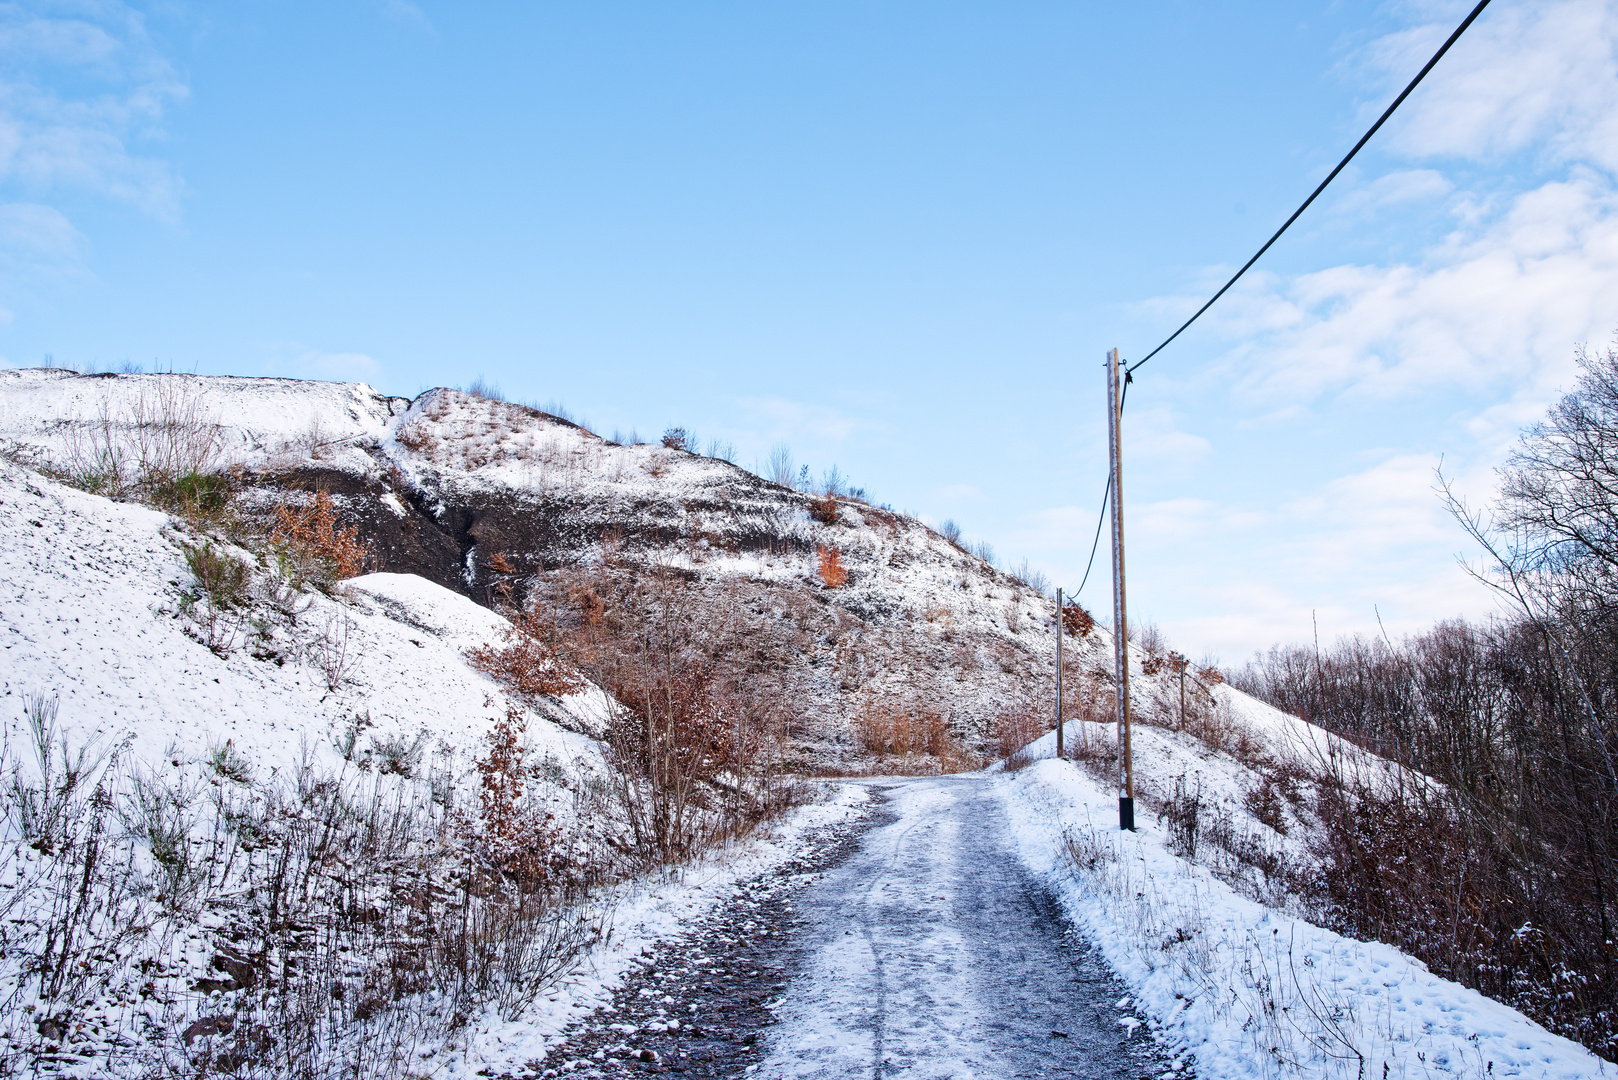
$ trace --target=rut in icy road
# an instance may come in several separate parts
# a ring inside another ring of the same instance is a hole
[[[1069,1076],[1109,1080],[1163,1074],[1166,1059],[1131,1013],[1118,1008],[1128,991],[1101,959],[1064,921],[1048,891],[1018,863],[1001,803],[981,776],[897,780],[880,787],[897,819],[869,831],[858,853],[801,896],[798,910],[807,918],[802,967],[789,988],[757,1075],[772,1077],[979,1077]]]

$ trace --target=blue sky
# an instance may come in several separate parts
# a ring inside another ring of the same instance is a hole
[[[1071,588],[1082,576],[1104,477],[1103,352],[1143,356],[1260,243],[1327,171],[1471,6],[1448,3],[1048,4],[413,4],[400,0],[246,3],[0,4],[0,355],[6,365],[120,366],[363,380],[400,395],[485,377],[516,399],[561,402],[604,434],[682,425],[733,443],[744,465],[784,443],[817,473],[834,464],[877,500],[961,527]],[[1480,501],[1517,432],[1573,381],[1575,347],[1605,348],[1618,324],[1618,2],[1497,0],[1405,108],[1239,289],[1139,374],[1125,424],[1132,611],[1190,653],[1238,661],[1269,642],[1387,628],[1396,633],[1491,606],[1455,561],[1471,553],[1431,491],[1438,463]],[[1083,599],[1106,610],[1105,550]]]

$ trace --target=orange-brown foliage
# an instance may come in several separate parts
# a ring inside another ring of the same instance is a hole
[[[358,539],[358,527],[337,528],[335,507],[328,490],[317,491],[313,505],[301,509],[285,504],[276,507],[274,513],[276,523],[271,534],[271,544],[290,552],[300,562],[313,563],[325,571],[324,576],[337,581],[361,574],[371,554],[370,549]]]
[[[492,576],[494,594],[500,606],[510,606],[513,594],[513,582],[517,569],[505,552],[497,552],[486,562],[486,567]]]
[[[944,719],[935,711],[914,705],[868,701],[854,720],[854,733],[860,748],[881,758],[896,757],[909,760],[908,768],[902,761],[898,771],[950,772],[976,768],[979,763],[975,756],[964,749],[950,737]],[[916,758],[925,758],[918,770]]]
[[[1087,637],[1096,624],[1092,615],[1075,601],[1070,601],[1064,604],[1062,614],[1062,624],[1066,631],[1081,638]]]
[[[521,740],[527,722],[521,710],[508,705],[505,717],[497,720],[488,735],[488,752],[476,761],[479,777],[479,815],[475,818],[465,814],[457,815],[458,830],[487,866],[528,886],[542,884],[568,868],[560,830],[554,822],[554,815],[523,802],[524,750]]]
[[[584,688],[584,679],[560,660],[555,649],[545,638],[544,629],[533,610],[519,613],[507,610],[506,614],[513,622],[505,634],[506,645],[499,647],[485,644],[467,651],[469,663],[520,696],[529,699],[575,693]]]
[[[810,499],[810,514],[813,519],[824,524],[835,524],[838,520],[839,515],[837,499],[831,493]]]
[[[839,549],[819,546],[817,550],[819,562],[819,573],[827,588],[838,588],[845,584],[848,576],[847,571],[842,564]]]

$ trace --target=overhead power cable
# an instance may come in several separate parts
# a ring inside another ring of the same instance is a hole
[[[1131,372],[1146,363],[1190,326],[1236,283],[1302,214],[1349,163],[1414,90],[1485,8],[1491,0],[1481,0],[1404,89],[1331,172],[1256,253],[1194,314],[1172,334],[1143,358],[1128,368]]]
[[[1483,11],[1491,0],[1481,0],[1472,10],[1401,92],[1331,172],[1263,245],[1217,292],[1167,338],[1138,362],[1124,368],[1125,380],[1119,407],[1120,413],[1127,399],[1128,386],[1133,381],[1132,373],[1150,360],[1188,328],[1235,284],[1304,212],[1369,141]],[[1091,553],[1081,585],[1072,595],[1077,597],[1087,583],[1098,547],[1100,534],[1105,521],[1113,481],[1109,474]]]
[[[1106,516],[1106,512],[1112,484],[1110,474],[1104,493],[1100,518],[1097,525],[1090,555],[1080,586],[1070,594],[1076,598],[1082,591],[1090,575],[1096,553],[1098,549],[1099,538]]]

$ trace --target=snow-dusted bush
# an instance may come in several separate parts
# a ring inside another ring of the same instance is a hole
[[[607,847],[589,832],[601,814],[574,794],[530,774],[500,726],[479,766],[481,794],[462,811],[431,782],[377,770],[326,772],[305,761],[288,776],[260,779],[225,745],[202,763],[120,769],[116,757],[98,770],[94,752],[59,743],[42,708],[35,771],[8,755],[2,763],[11,780],[0,797],[0,1018],[0,1074],[35,1071],[46,1062],[92,1062],[100,1075],[287,1077],[403,1076],[420,1050],[436,1047],[483,1009],[512,1017],[602,935],[605,913],[590,898],[613,870]],[[372,762],[413,755],[383,747],[366,756]]]
[[[372,556],[368,546],[360,541],[357,527],[338,527],[335,504],[329,492],[322,488],[307,505],[297,506],[284,502],[273,508],[274,525],[269,537],[269,547],[289,578],[297,585],[307,582],[329,591],[340,581],[363,573]]]
[[[912,702],[867,698],[853,720],[854,735],[861,749],[877,758],[877,769],[885,773],[930,775],[966,771],[980,767],[983,759],[961,745],[950,735],[946,721],[937,712]]]
[[[663,562],[629,571],[618,565],[578,569],[548,580],[546,594],[534,597],[518,625],[531,627],[532,647],[546,666],[564,660],[610,694],[602,739],[612,769],[609,776],[626,851],[644,865],[683,860],[724,839],[744,833],[795,803],[802,788],[783,768],[789,701],[778,672],[757,663],[770,644],[748,636],[737,616],[743,604],[738,586],[711,596],[698,591],[688,571]],[[554,651],[539,639],[548,632]]]

